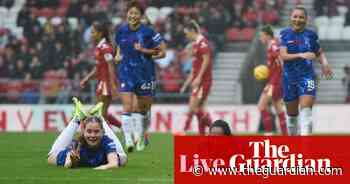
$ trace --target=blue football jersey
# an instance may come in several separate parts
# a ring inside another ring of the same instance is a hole
[[[96,167],[105,164],[107,164],[107,156],[109,153],[116,152],[116,146],[112,139],[106,136],[102,136],[101,143],[99,147],[92,149],[86,146],[82,145],[80,148],[80,159],[79,166],[84,167]],[[65,159],[67,155],[72,149],[73,148],[69,147],[59,153],[57,157],[57,165],[62,166],[64,166],[65,162]]]
[[[123,92],[133,92],[146,93],[148,92],[136,91],[141,89],[141,85],[145,90],[152,88],[154,83],[156,79],[155,72],[155,64],[153,60],[151,55],[147,55],[138,51],[134,47],[134,43],[140,43],[143,48],[153,49],[158,47],[163,40],[162,36],[158,33],[148,26],[141,24],[137,30],[131,30],[127,24],[123,24],[117,31],[115,36],[115,40],[116,44],[120,47],[122,59],[118,67],[118,76],[120,83],[120,90]]]
[[[300,58],[300,59],[291,60],[284,62],[283,71],[283,94],[285,102],[296,100],[299,96],[306,95],[316,96],[316,75],[314,69],[313,62],[315,61]],[[307,29],[301,32],[296,32],[291,28],[286,28],[280,32],[280,47],[286,47],[288,54],[293,54],[309,52],[319,53],[320,47],[317,34],[314,31]]]
[[[285,47],[288,53],[292,54],[310,52],[319,53],[320,47],[317,34],[313,31],[309,29],[306,29],[302,32],[296,32],[291,28],[286,28],[280,32],[280,47]],[[289,80],[297,80],[298,76],[304,76],[306,75],[311,76],[315,75],[313,64],[314,61],[310,60],[302,59],[295,59],[297,60],[284,62],[284,75],[288,75]]]

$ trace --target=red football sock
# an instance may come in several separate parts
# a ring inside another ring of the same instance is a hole
[[[201,135],[205,135],[206,126],[202,123],[200,122],[198,122],[198,126],[199,134]]]
[[[264,126],[265,132],[271,132],[272,130],[272,121],[270,115],[270,113],[268,111],[264,110],[262,110],[261,113],[262,118]]]
[[[184,129],[184,131],[189,131],[187,130],[191,129],[191,125],[193,117],[193,113],[191,111],[189,114],[188,112],[186,119]]]
[[[196,113],[196,115],[198,120],[198,124],[199,132],[201,135],[204,135],[206,131],[206,127],[210,127],[211,123],[211,118],[209,113],[201,110]]]
[[[282,133],[282,135],[288,135],[288,133],[286,123],[286,119],[285,112],[282,112],[278,114],[280,126]]]
[[[107,120],[109,124],[113,125],[119,128],[121,128],[121,122],[115,118],[115,117],[110,114],[107,115]]]

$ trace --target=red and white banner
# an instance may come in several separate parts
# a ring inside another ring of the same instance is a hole
[[[69,121],[73,110],[73,105],[0,105],[0,132],[5,131],[15,131],[19,132],[32,131],[57,131],[62,130]],[[223,119],[230,123],[233,132],[252,133],[257,132],[260,116],[256,106],[248,105],[210,105],[208,109],[213,120],[219,119]],[[350,105],[318,105],[313,109],[314,113],[314,133],[350,133]],[[152,108],[152,118],[150,131],[155,132],[182,132],[186,118],[188,107],[185,105],[154,105]],[[121,112],[121,106],[111,106],[109,112],[119,119]],[[192,131],[197,131],[197,120],[193,117],[192,127]]]

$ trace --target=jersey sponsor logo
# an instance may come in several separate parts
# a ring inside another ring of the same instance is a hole
[[[125,87],[125,83],[121,83],[121,88],[124,88]]]

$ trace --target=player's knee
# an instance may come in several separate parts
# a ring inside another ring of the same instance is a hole
[[[145,114],[150,110],[150,106],[145,104],[146,105],[139,106],[135,112],[139,112],[140,113]]]
[[[284,111],[282,101],[278,100],[280,101],[272,101],[272,103],[274,107],[275,108],[277,113],[280,113]]]
[[[300,105],[300,109],[308,108],[312,108],[313,104],[314,103],[309,102],[311,103],[301,103]]]

